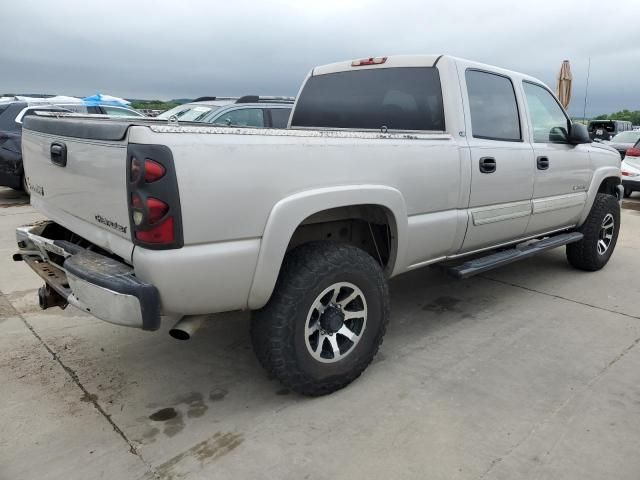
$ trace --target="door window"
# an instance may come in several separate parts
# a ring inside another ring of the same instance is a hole
[[[534,143],[567,143],[569,127],[569,121],[564,112],[552,94],[546,89],[538,85],[528,82],[524,82],[523,85],[533,130],[533,139]]]
[[[253,127],[264,127],[264,117],[262,109],[250,108],[245,108],[224,113],[217,118],[214,123],[218,125]]]
[[[521,141],[521,132],[517,102],[514,89],[510,79],[501,75],[475,70],[466,70],[466,80],[469,99],[473,137],[477,138],[506,141]]]

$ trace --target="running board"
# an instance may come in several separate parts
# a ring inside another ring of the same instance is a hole
[[[530,257],[537,254],[560,246],[579,241],[583,238],[583,234],[578,232],[572,232],[557,235],[527,244],[495,253],[487,256],[470,260],[458,266],[450,267],[447,269],[448,273],[460,279],[464,279],[516,261]]]

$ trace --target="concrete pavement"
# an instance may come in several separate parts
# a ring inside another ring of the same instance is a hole
[[[392,317],[386,339],[375,362],[355,384],[330,396],[314,399],[299,397],[267,377],[253,356],[248,339],[248,314],[236,313],[215,316],[190,342],[178,342],[167,335],[168,325],[153,334],[105,324],[71,308],[39,311],[35,290],[41,283],[25,264],[12,262],[14,227],[40,218],[19,194],[0,188],[0,414],[0,479],[90,478],[145,479],[350,479],[354,478],[437,479],[639,479],[640,473],[640,301],[636,272],[640,270],[640,212],[624,209],[621,237],[611,263],[599,273],[578,272],[567,265],[563,248],[465,281],[454,281],[433,268],[413,272],[392,281]]]

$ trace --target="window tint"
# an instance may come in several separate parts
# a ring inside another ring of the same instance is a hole
[[[301,94],[292,118],[292,126],[303,127],[369,129],[379,130],[383,127],[399,130],[430,130],[443,131],[445,127],[442,96],[439,74],[436,68],[428,67],[398,68],[358,70],[309,77]]]
[[[521,132],[518,111],[514,89],[510,79],[499,75],[473,70],[466,70],[466,80],[469,99],[473,137],[509,141],[521,141]]]
[[[271,128],[286,128],[287,126],[291,110],[290,108],[275,108],[270,110],[272,123]]]
[[[22,102],[17,102],[15,103],[10,103],[4,110],[0,116],[0,131],[7,132],[19,132],[21,129],[21,125],[15,121],[16,118],[22,110],[26,107],[26,103]]]
[[[560,106],[551,93],[543,87],[525,81],[523,84],[533,131],[533,141],[537,143],[566,143],[568,138],[568,133],[569,127],[568,120]]]
[[[214,123],[217,125],[242,126],[247,127],[264,127],[264,117],[262,109],[247,108],[245,109],[239,109],[224,113],[215,119]]]

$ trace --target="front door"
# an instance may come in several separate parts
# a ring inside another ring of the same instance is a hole
[[[488,247],[523,237],[530,219],[534,172],[532,146],[524,140],[516,93],[511,78],[502,75],[468,68],[465,73],[466,87],[470,117],[471,134],[467,134],[471,157],[471,184],[468,225],[462,251],[467,252]]]
[[[523,87],[525,95],[535,159],[535,176],[531,218],[526,234],[535,235],[574,225],[582,213],[587,197],[587,191],[591,180],[592,172],[587,145],[568,145],[568,136],[570,121],[554,96],[545,87],[525,80]]]

